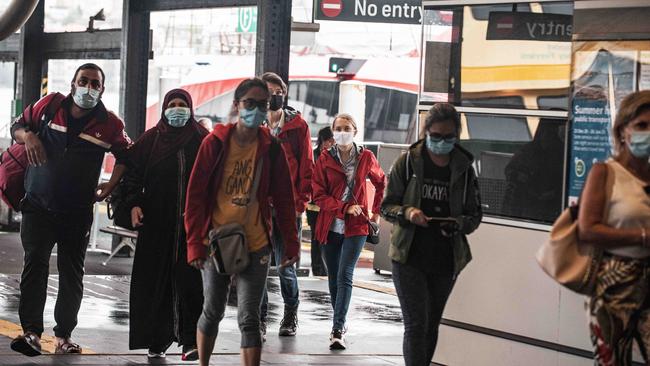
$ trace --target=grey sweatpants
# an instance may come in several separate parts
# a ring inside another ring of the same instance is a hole
[[[268,245],[256,252],[250,253],[250,264],[244,271],[236,275],[237,277],[238,323],[241,334],[241,348],[262,347],[262,340],[260,330],[260,305],[265,289],[269,266],[271,249]],[[203,311],[198,322],[198,329],[207,336],[217,336],[220,322],[224,317],[231,281],[231,276],[218,274],[212,262],[209,257],[202,271],[204,300]]]

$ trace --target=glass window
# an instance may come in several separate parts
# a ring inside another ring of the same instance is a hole
[[[409,126],[413,126],[420,80],[420,53],[422,28],[420,24],[406,24],[323,20],[316,20],[321,29],[307,42],[292,35],[291,55],[289,69],[289,105],[302,112],[305,119],[309,122],[313,137],[320,128],[332,122],[331,118],[338,112],[339,86],[340,80],[336,73],[331,71],[329,62],[331,57],[363,60],[361,67],[346,78],[365,83],[366,87],[365,128],[364,139],[368,141],[377,141],[397,143],[406,143],[414,140],[415,129],[409,130]],[[307,0],[293,0],[292,5],[292,18],[297,21],[311,21],[315,15],[314,2]],[[450,18],[446,13],[431,21],[439,24],[447,24]]]
[[[562,189],[565,148],[565,137],[566,121],[559,119],[463,113],[461,118],[468,128],[466,137],[460,144],[474,155],[479,186],[485,213],[495,215],[551,223],[559,214],[563,204]],[[534,131],[532,138],[529,131]]]
[[[13,117],[12,102],[14,98],[15,63],[11,62],[0,62],[0,102],[0,121],[3,121],[0,125],[0,138],[3,139],[3,143],[0,147],[4,149],[9,143],[10,135],[9,128]]]
[[[439,101],[448,101],[460,106],[478,106],[502,108],[547,109],[553,108],[567,110],[568,102],[566,98],[569,88],[571,55],[572,15],[572,2],[548,4],[530,3],[455,7],[442,10],[426,9],[425,13],[423,45],[424,57],[422,76],[421,102],[428,103]],[[434,21],[444,16],[452,18],[450,22],[444,24]],[[538,103],[552,101],[556,103]]]
[[[118,29],[122,27],[122,14],[123,0],[105,0],[91,3],[85,0],[47,0],[45,3],[45,13],[44,28],[45,32],[60,32],[85,31],[89,24],[89,17],[96,15],[102,8],[104,11],[105,21],[94,21],[93,29],[107,29],[116,28]]]
[[[417,94],[398,90],[369,86],[366,89],[365,134],[365,141],[379,141],[387,143],[409,143],[416,140],[415,132]]]
[[[293,80],[289,84],[288,99],[288,105],[300,112],[310,128],[311,135],[316,136],[320,128],[330,125],[334,116],[338,111],[339,82],[335,81],[294,80]]]
[[[222,123],[232,121],[231,108],[236,86],[245,78],[255,75],[256,23],[255,19],[256,7],[237,8],[233,7],[155,12],[151,13],[151,27],[153,34],[152,46],[155,57],[149,64],[149,73],[147,103],[147,129],[159,122],[161,107],[159,103],[167,92],[174,88],[182,87],[190,93],[193,99],[196,118],[207,117],[214,123]]]
[[[527,118],[518,116],[500,116],[477,114],[466,115],[466,123],[469,137],[475,139],[499,141],[530,141],[530,134]]]

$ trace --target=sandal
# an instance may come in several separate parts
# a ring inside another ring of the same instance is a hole
[[[199,359],[198,349],[195,345],[189,346],[184,345],[183,348],[183,352],[181,358],[182,361],[195,361]]]
[[[55,350],[55,354],[80,354],[82,351],[81,347],[77,344],[69,341],[65,341],[67,342],[57,345]]]
[[[22,335],[17,337],[12,341],[10,346],[12,350],[16,351],[27,356],[32,357],[37,356],[42,354],[41,349],[41,345],[39,336],[31,332],[27,332]]]

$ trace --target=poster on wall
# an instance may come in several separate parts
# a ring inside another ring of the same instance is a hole
[[[571,136],[572,146],[569,179],[569,206],[577,203],[588,173],[594,163],[606,160],[610,153],[610,137],[611,113],[607,100],[596,100],[581,97],[572,99],[572,125]]]
[[[589,172],[594,163],[605,160],[611,156],[612,148],[610,132],[620,102],[627,95],[637,90],[637,51],[611,51],[603,47],[595,51],[580,51],[574,52],[572,72],[571,126],[571,142],[568,178],[568,205],[576,204]]]

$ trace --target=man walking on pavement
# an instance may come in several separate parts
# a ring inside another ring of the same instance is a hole
[[[21,202],[22,219],[21,228],[21,239],[25,254],[20,286],[19,316],[24,334],[11,341],[11,349],[29,356],[41,355],[40,338],[43,332],[43,313],[46,299],[50,257],[54,244],[57,243],[58,294],[54,311],[56,344],[56,353],[81,353],[81,347],[71,341],[71,334],[77,323],[77,317],[83,294],[84,261],[93,217],[93,202],[105,199],[118,183],[126,168],[123,163],[126,151],[131,142],[124,130],[124,123],[114,114],[106,109],[100,98],[104,91],[105,74],[96,64],[88,63],[77,68],[71,83],[71,92],[67,96],[57,93],[50,94],[25,109],[12,125],[11,132],[17,143],[24,144],[29,163],[25,175],[26,195]],[[97,185],[104,156],[109,150],[116,156],[117,161],[109,182]]]
[[[287,95],[287,85],[277,74],[270,72],[262,74],[262,79],[267,83],[271,96],[270,106],[266,123],[272,135],[278,138],[285,153],[289,165],[293,186],[293,191],[296,209],[296,223],[298,230],[298,238],[301,238],[302,215],[310,199],[311,191],[311,182],[314,166],[309,127],[300,114],[290,107],[284,107],[285,100]],[[297,312],[299,303],[299,292],[296,269],[293,265],[282,267],[276,264],[282,263],[284,245],[281,231],[277,227],[274,217],[273,239],[275,260],[280,281],[281,292],[284,303],[284,315],[280,325],[279,336],[295,336],[298,324]],[[266,292],[261,306],[261,329],[264,340],[266,335],[268,304],[268,292]]]

